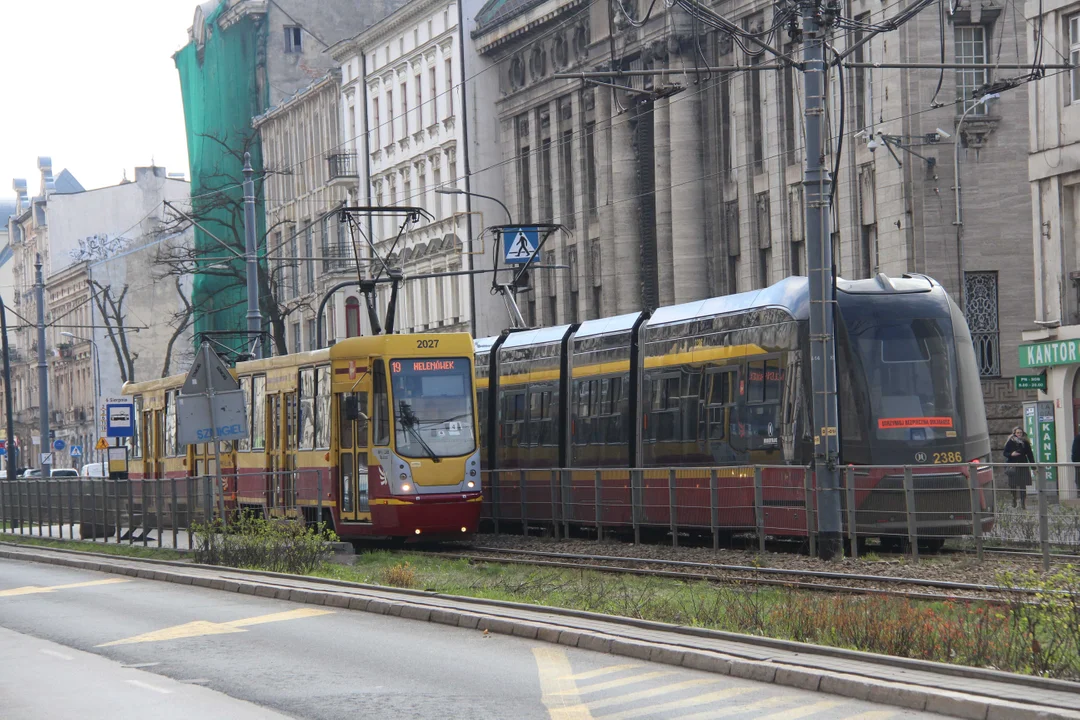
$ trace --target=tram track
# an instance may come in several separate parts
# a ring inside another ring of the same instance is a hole
[[[781,568],[771,568],[674,560],[480,547],[472,547],[471,552],[435,551],[409,551],[416,553],[471,562],[584,570],[606,573],[682,580],[769,586],[830,593],[901,597],[915,600],[1008,603],[1008,595],[1034,595],[1039,591],[1029,588],[1018,588],[928,579]],[[939,592],[930,592],[905,588],[920,588]]]

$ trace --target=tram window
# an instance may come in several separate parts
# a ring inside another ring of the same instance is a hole
[[[707,411],[708,423],[707,436],[709,440],[722,440],[728,437],[731,409],[735,406],[736,370],[723,370],[710,373],[707,400]]]
[[[253,422],[251,403],[252,378],[248,376],[239,378],[240,389],[242,393],[244,402],[245,416],[249,424]],[[238,440],[238,450],[242,452],[248,452],[251,448],[252,439],[250,433],[248,438]]]
[[[315,448],[320,449],[328,449],[330,445],[330,405],[331,399],[330,395],[331,387],[329,366],[321,366],[316,369],[316,393],[314,419],[315,427]]]
[[[526,421],[525,402],[525,391],[516,391],[504,394],[502,401],[503,405],[502,414],[502,428],[501,439],[503,445],[511,447],[519,446],[528,438],[523,438],[523,429]]]
[[[348,400],[355,400],[355,396],[348,393],[339,394],[339,448],[342,450],[348,450],[353,448],[353,428],[352,421],[348,415]]]
[[[779,359],[766,360],[765,366],[764,399],[765,402],[775,402],[781,400],[782,389],[784,382],[784,369],[781,367]]]
[[[142,395],[134,397],[134,429],[132,439],[132,457],[137,458],[141,458],[143,445],[142,434],[142,416],[144,404]]]
[[[298,404],[296,392],[284,393],[286,424],[285,430],[286,434],[286,448],[292,450],[296,450],[299,432],[298,419]]]
[[[314,448],[315,432],[315,415],[314,411],[315,393],[315,373],[314,368],[304,368],[299,371],[299,380],[298,384],[299,392],[299,450],[310,450]]]
[[[373,444],[385,446],[390,443],[389,403],[384,362],[381,358],[374,362],[372,373],[373,391]]]
[[[251,437],[251,446],[253,450],[260,451],[265,449],[266,429],[266,409],[265,376],[255,376],[252,380],[252,407],[251,420],[252,424]]]
[[[165,454],[169,457],[175,457],[177,453],[176,418],[176,391],[168,391],[166,395],[165,441]]]
[[[358,449],[366,449],[368,446],[368,420],[363,416],[356,420],[356,444]],[[368,392],[356,392],[355,396],[357,400],[357,407],[366,415],[368,404]],[[358,455],[358,463],[362,462],[363,455]]]
[[[748,380],[747,403],[752,404],[756,404],[764,402],[765,398],[765,361],[762,361],[748,363]]]

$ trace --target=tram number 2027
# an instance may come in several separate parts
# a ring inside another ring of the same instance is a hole
[[[963,461],[961,452],[933,452],[933,464],[954,463],[962,463]]]
[[[435,349],[438,347],[439,341],[438,339],[422,339],[417,341],[417,349]]]

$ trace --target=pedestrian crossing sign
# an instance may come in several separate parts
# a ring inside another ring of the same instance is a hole
[[[539,243],[539,230],[534,227],[513,227],[503,229],[504,260],[508,264],[526,264],[533,258]]]

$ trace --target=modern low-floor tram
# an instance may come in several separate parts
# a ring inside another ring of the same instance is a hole
[[[547,498],[560,494],[571,520],[613,526],[636,523],[693,528],[720,524],[731,530],[755,528],[755,507],[763,505],[765,529],[771,535],[805,535],[814,482],[809,367],[809,300],[807,279],[795,276],[761,290],[569,325],[514,332],[475,341],[476,367],[484,465],[498,480],[504,517],[518,517],[516,503],[527,502],[538,521],[557,512]],[[855,506],[854,521],[860,534],[885,538],[908,535],[905,466],[910,466],[919,537],[936,538],[971,532],[971,463],[985,462],[991,452],[978,372],[966,321],[939,283],[919,274],[895,278],[880,275],[868,280],[837,282],[837,343],[842,475]],[[976,500],[984,511],[992,504],[992,472],[975,472]]]

